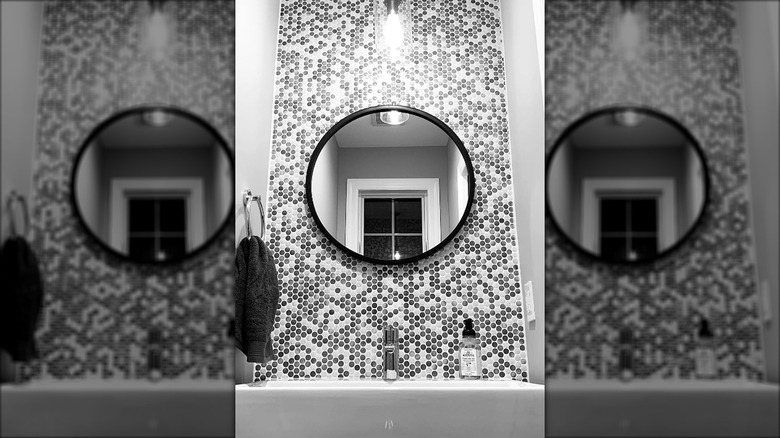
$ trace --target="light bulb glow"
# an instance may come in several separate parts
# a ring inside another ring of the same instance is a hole
[[[394,255],[394,259],[397,260],[399,260],[401,257],[400,253],[397,250]]]
[[[643,22],[642,17],[633,10],[629,9],[622,12],[616,19],[614,31],[614,37],[616,48],[621,55],[630,60],[637,57],[643,40]]]
[[[641,32],[638,18],[633,11],[627,11],[621,19],[618,32],[618,37],[626,49],[634,49],[639,46],[641,39]]]
[[[392,49],[398,49],[402,46],[404,37],[404,32],[399,15],[393,10],[388,14],[386,22],[385,21],[384,32],[385,42],[388,47]]]
[[[170,32],[166,18],[161,11],[155,11],[149,19],[147,30],[147,41],[151,52],[154,58],[158,60],[162,59],[170,42]]]

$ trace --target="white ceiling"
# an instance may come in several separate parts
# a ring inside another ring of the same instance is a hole
[[[140,114],[132,114],[117,120],[101,132],[98,137],[98,142],[105,148],[171,147],[212,147],[216,142],[215,137],[203,127],[189,119],[176,116],[166,125],[162,127],[150,126],[143,121]]]
[[[662,119],[656,117],[648,116],[638,126],[628,127],[618,125],[611,114],[603,114],[586,122],[578,127],[569,137],[573,145],[577,148],[634,147],[665,147],[682,146],[687,143],[685,136],[675,127]]]
[[[342,127],[334,136],[338,144],[342,148],[396,147],[416,147],[447,146],[450,137],[436,125],[422,118],[412,115],[404,124],[395,126],[389,125],[374,125],[371,120],[376,114],[369,114],[353,121]]]

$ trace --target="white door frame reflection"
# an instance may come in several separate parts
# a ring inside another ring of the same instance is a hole
[[[204,241],[205,235],[204,225],[205,219],[203,179],[187,178],[113,178],[111,182],[111,207],[109,219],[111,245],[123,253],[129,253],[129,240],[128,217],[129,201],[134,197],[158,197],[175,196],[184,198],[186,205],[186,250],[191,251],[195,249],[195,243]]]
[[[366,197],[411,198],[422,198],[422,253],[435,246],[441,241],[439,190],[439,180],[435,178],[381,178],[377,179],[363,178],[349,178],[347,184],[346,223],[345,228],[346,246],[356,252],[365,255],[364,238],[364,201]],[[406,258],[393,249],[394,259]]]

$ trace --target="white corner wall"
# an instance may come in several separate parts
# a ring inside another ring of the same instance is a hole
[[[35,135],[37,113],[38,73],[42,19],[43,2],[19,1],[9,1],[3,0],[0,4],[2,20],[0,41],[2,45],[0,51],[2,57],[0,78],[2,78],[2,104],[0,126],[1,141],[0,145],[1,189],[0,241],[4,241],[9,234],[6,203],[11,190],[27,199],[28,208],[33,205],[30,196],[32,184],[32,165],[34,152],[36,148]]]
[[[235,90],[236,118],[235,133],[236,137],[235,154],[236,163],[235,176],[235,229],[236,247],[246,235],[246,226],[241,194],[248,187],[254,195],[261,195],[263,205],[267,205],[267,197],[272,131],[272,118],[275,65],[280,0],[236,0],[236,54],[236,79]],[[235,382],[240,383],[252,382],[253,378],[253,364],[247,362],[244,354],[235,348]],[[259,234],[261,225],[257,206],[253,206],[250,214],[254,233]]]
[[[544,383],[545,372],[544,333],[544,287],[545,187],[544,126],[543,59],[543,0],[501,0],[503,37],[506,63],[510,151],[512,155],[512,169],[516,225],[522,283],[533,282],[536,321],[532,324],[526,320],[526,335],[529,366],[529,382]],[[536,64],[528,60],[537,60]]]
[[[777,3],[769,1],[746,1],[737,3],[741,49],[741,71],[743,86],[746,138],[751,196],[751,205],[760,297],[765,289],[768,294],[768,300],[759,304],[765,319],[763,329],[767,381],[778,382],[778,359],[780,339],[778,335],[778,303],[780,299],[777,264],[778,260],[778,224],[780,220],[778,213],[778,198],[779,188],[778,169],[780,142],[778,131],[778,45],[777,36],[778,10]]]

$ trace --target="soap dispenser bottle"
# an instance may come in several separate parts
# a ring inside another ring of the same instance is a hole
[[[460,379],[466,379],[475,380],[480,378],[482,366],[481,365],[481,347],[475,331],[474,331],[472,319],[465,319],[459,351],[460,375]]]
[[[696,368],[696,375],[700,378],[710,379],[716,377],[717,372],[716,367],[716,361],[714,345],[714,337],[709,325],[708,318],[702,318],[699,325],[696,353],[696,358],[695,362]]]

